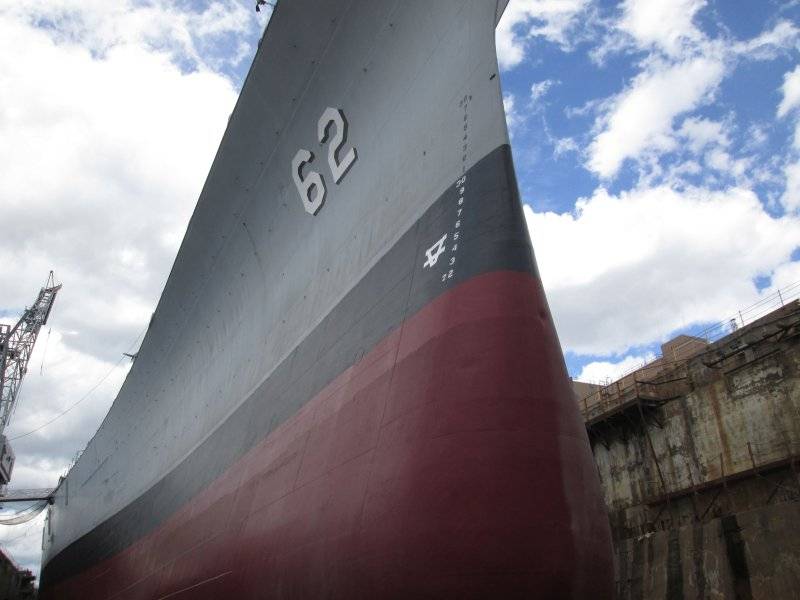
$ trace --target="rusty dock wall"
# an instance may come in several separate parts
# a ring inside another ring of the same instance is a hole
[[[662,346],[662,358],[608,386],[576,386],[609,511],[616,552],[616,577],[618,598],[770,598],[800,598],[800,303],[795,301],[712,344],[684,335]]]

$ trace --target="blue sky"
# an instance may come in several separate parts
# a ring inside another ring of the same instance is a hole
[[[578,111],[589,103],[608,98],[620,92],[641,70],[641,63],[649,58],[651,51],[634,46],[611,54],[600,62],[593,54],[599,46],[603,20],[615,20],[622,10],[617,2],[604,2],[596,6],[597,29],[588,25],[590,37],[568,48],[543,38],[532,39],[527,46],[527,59],[504,73],[503,88],[517,100],[525,121],[515,128],[514,143],[521,187],[527,198],[534,199],[539,210],[571,211],[577,198],[590,194],[601,181],[597,174],[587,170],[578,152],[556,153],[555,140],[569,138],[582,148],[591,142],[596,110]],[[753,156],[755,161],[766,164],[775,154],[786,154],[794,129],[792,121],[775,121],[775,110],[781,98],[780,89],[784,74],[797,65],[796,38],[794,43],[775,49],[769,60],[753,61],[744,57],[728,59],[730,73],[709,99],[684,114],[717,122],[724,121],[732,136],[731,150]],[[787,8],[776,2],[712,2],[697,11],[696,24],[711,40],[744,41],[771,29],[781,20],[796,22],[800,11],[798,6]],[[644,174],[640,165],[628,160],[615,177],[607,181],[608,190],[614,193],[628,188]],[[757,185],[764,198],[774,199],[783,192],[782,182],[776,181]],[[747,134],[751,128],[758,128],[768,136],[764,143],[748,151],[743,148],[751,140]],[[685,158],[687,153],[679,148],[658,157],[661,165],[672,165]],[[547,92],[535,101],[531,97],[531,85],[550,81]],[[701,183],[706,171],[687,178],[690,183]],[[732,182],[722,173],[718,188]],[[781,207],[770,207],[779,215]],[[524,30],[525,23],[516,27]]]
[[[585,231],[593,243],[583,243],[578,235],[561,236],[563,244],[576,244],[585,257],[600,245],[610,262],[596,267],[607,273],[618,271],[615,286],[602,285],[604,277],[587,272],[580,285],[567,285],[553,269],[564,268],[579,272],[586,268],[580,259],[559,261],[551,240],[545,242],[547,264],[542,265],[571,374],[586,379],[610,377],[657,353],[661,343],[679,331],[696,332],[798,279],[796,221],[800,191],[789,175],[798,155],[796,110],[779,110],[784,98],[784,83],[798,65],[798,3],[701,0],[603,2],[586,0],[511,2],[498,38],[507,110],[520,188],[525,202],[532,206],[531,228],[535,249],[548,221],[540,215],[571,215],[574,220],[562,233]],[[588,332],[613,311],[617,330],[629,335],[611,343],[582,341],[570,323],[578,323]],[[560,289],[571,288],[587,304],[600,304],[600,311],[561,307]],[[613,214],[606,237],[579,222],[587,217],[582,204],[593,209],[595,226]],[[776,233],[768,261],[754,257],[772,230]],[[636,257],[641,242],[631,229],[650,227],[644,247],[651,257]],[[650,204],[655,222],[633,219],[634,214]],[[744,209],[760,224],[752,227],[732,215]],[[626,313],[635,323],[652,322],[646,327],[625,327]],[[753,240],[748,249],[725,239]],[[627,301],[640,287],[644,292],[636,302]],[[682,244],[664,238],[689,236]],[[680,218],[685,219],[690,234],[683,233]]]
[[[658,354],[660,344],[679,331],[699,332],[800,279],[800,2],[707,0],[512,0],[497,32],[499,60],[517,173],[537,259],[571,375],[590,381],[612,377]],[[255,14],[252,0],[9,0],[0,2],[0,162],[0,208],[11,227],[0,240],[0,263],[13,286],[0,290],[0,319],[8,323],[19,309],[31,303],[51,268],[64,284],[52,316],[46,356],[40,343],[9,433],[37,432],[16,441],[15,486],[51,486],[96,430],[125,376],[127,361],[115,366],[148,324],[270,11]],[[21,563],[38,569],[41,521],[25,530],[0,534]],[[80,400],[101,379],[104,383],[54,425],[36,429]]]

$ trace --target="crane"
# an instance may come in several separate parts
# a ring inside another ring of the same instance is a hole
[[[42,326],[46,324],[57,295],[62,286],[55,284],[53,272],[51,270],[48,279],[33,305],[25,310],[18,322],[14,325],[0,324],[0,486],[6,485],[10,479],[14,461],[14,454],[4,432],[17,403],[20,389],[37,337]]]

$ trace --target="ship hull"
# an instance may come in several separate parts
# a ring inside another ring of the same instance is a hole
[[[608,528],[584,429],[571,393],[544,295],[535,270],[515,186],[509,148],[503,146],[466,174],[465,185],[475,203],[462,216],[461,237],[472,239],[458,283],[448,288],[413,275],[432,233],[446,228],[463,195],[456,189],[443,195],[310,336],[292,360],[296,380],[265,384],[175,472],[105,524],[76,542],[47,565],[44,598],[220,598],[224,594],[244,598],[570,597],[611,598]],[[317,391],[299,403],[291,416],[270,431],[262,415],[304,385],[300,378],[327,372],[348,355],[353,362],[331,378],[316,379]],[[219,475],[190,496],[189,475],[210,467],[209,456],[230,456],[230,446],[239,446],[240,455],[217,467]],[[242,439],[254,440],[246,451]]]
[[[535,315],[544,308],[538,285],[529,275],[498,271],[478,277],[433,302],[382,341],[362,361],[338,377],[296,415],[230,467],[225,474],[155,530],[117,554],[56,587],[45,597],[60,598],[355,598],[609,598],[607,541],[603,529],[604,509],[593,497],[588,508],[581,489],[570,485],[572,498],[566,499],[567,483],[592,482],[593,466],[575,458],[585,456],[583,433],[571,415],[564,415],[555,405],[565,381],[558,361],[542,354],[535,340],[552,335]],[[551,380],[531,394],[531,365]]]
[[[514,175],[497,77],[493,30],[499,4],[483,0],[280,2],[251,70],[142,348],[107,418],[55,494],[45,531],[42,598],[435,598],[612,597],[610,534],[594,463],[538,275]],[[292,157],[314,136],[322,113],[315,164],[328,180],[324,204],[305,196]],[[346,114],[352,134],[325,171],[325,115]],[[346,162],[352,145],[353,161],[336,176],[336,161]]]

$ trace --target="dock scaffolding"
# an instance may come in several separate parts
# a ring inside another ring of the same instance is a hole
[[[680,335],[662,346],[662,356],[605,385],[579,384],[584,392],[578,399],[601,477],[617,540],[715,518],[762,505],[800,501],[800,398],[797,393],[795,353],[800,352],[800,282],[775,294],[698,335]]]

